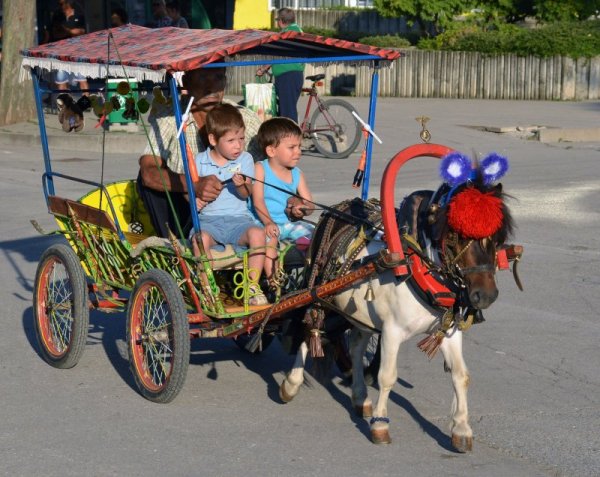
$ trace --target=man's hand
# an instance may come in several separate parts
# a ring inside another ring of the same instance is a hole
[[[266,66],[259,67],[256,71],[256,76],[260,77],[264,75],[270,68],[270,65],[266,65]]]
[[[194,183],[194,190],[197,197],[201,200],[205,202],[210,202],[214,200],[218,197],[220,193],[223,188],[221,181],[214,175],[209,175],[211,176],[200,177],[198,182]]]

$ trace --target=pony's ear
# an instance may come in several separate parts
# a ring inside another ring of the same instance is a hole
[[[502,183],[498,183],[494,188],[494,189],[497,194],[501,194],[503,191],[503,187]]]
[[[484,185],[490,185],[498,180],[505,175],[509,167],[507,158],[496,153],[490,153],[480,163],[479,167]]]
[[[452,187],[454,187],[466,182],[469,178],[471,173],[472,167],[470,158],[461,153],[455,151],[448,154],[442,158],[440,166],[440,174],[443,180]]]

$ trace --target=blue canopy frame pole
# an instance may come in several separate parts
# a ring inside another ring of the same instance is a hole
[[[34,96],[38,121],[40,132],[40,138],[44,160],[46,175],[47,190],[49,195],[55,195],[55,191],[52,176],[52,172],[48,140],[46,129],[45,120],[41,95],[41,90],[38,75],[36,71],[32,70],[31,75],[34,91]],[[48,195],[45,196],[46,202],[48,202]]]
[[[372,74],[371,87],[369,109],[368,123],[372,130],[375,130],[376,107],[380,67],[379,62],[375,62],[374,69]],[[366,155],[365,166],[361,197],[364,201],[368,199],[370,175],[371,161],[372,156],[373,136],[369,134],[366,140]]]
[[[183,130],[179,137],[179,142],[186,181],[187,190],[193,226],[195,233],[199,233],[200,231],[199,217],[196,208],[196,199],[193,181],[191,176],[187,159],[187,152],[185,134]],[[180,129],[182,122],[182,113],[177,86],[177,81],[172,75],[168,80],[173,104],[177,130]],[[195,160],[195,158],[190,158],[191,160]]]

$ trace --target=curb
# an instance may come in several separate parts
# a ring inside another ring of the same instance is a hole
[[[600,142],[600,128],[546,128],[538,130],[538,140],[543,143],[560,142]]]
[[[63,134],[65,135],[48,135],[48,143],[50,148],[64,150],[82,150],[92,152],[102,152],[103,148],[103,144],[102,135],[79,135],[76,133]],[[146,147],[147,142],[145,137],[138,134],[120,133],[111,133],[110,137],[105,141],[104,148],[104,152],[109,153],[120,153],[141,155]],[[40,147],[41,141],[40,134],[8,132],[0,132],[0,144],[8,146],[31,147]]]

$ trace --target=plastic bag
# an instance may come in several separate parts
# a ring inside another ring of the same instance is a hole
[[[277,115],[277,100],[274,86],[272,83],[262,82],[256,82],[243,85],[243,91],[245,106],[250,109],[256,112],[260,119],[264,121],[272,117]]]

